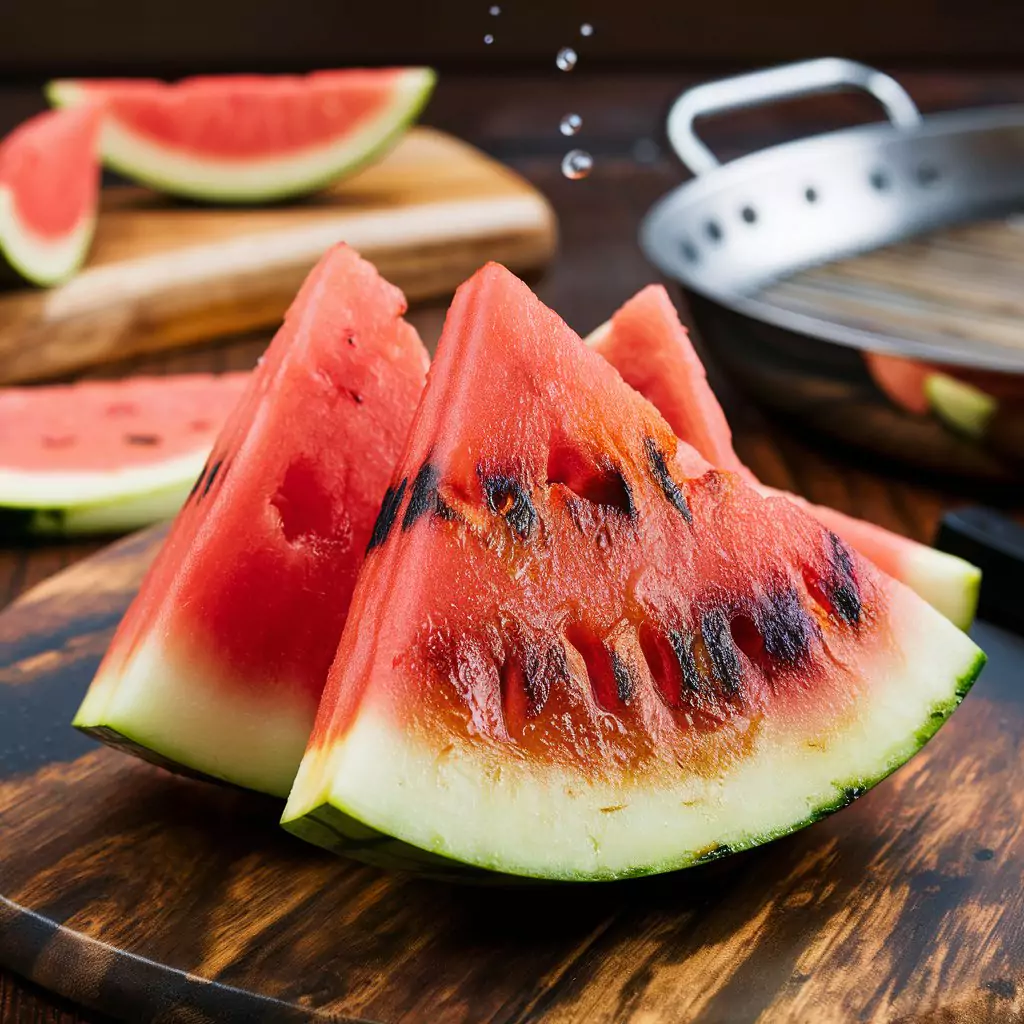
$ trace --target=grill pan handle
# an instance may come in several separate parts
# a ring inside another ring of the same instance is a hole
[[[908,93],[893,78],[864,64],[840,58],[819,58],[748,73],[699,85],[688,90],[675,101],[668,116],[667,135],[680,160],[696,175],[715,170],[720,163],[711,151],[699,138],[693,128],[698,117],[763,105],[776,100],[851,88],[860,88],[874,96],[883,107],[891,123],[900,128],[911,128],[921,123],[921,115]]]

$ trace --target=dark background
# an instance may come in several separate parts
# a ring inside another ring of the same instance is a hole
[[[426,2],[307,0],[0,0],[0,79],[33,78],[61,74],[172,74],[220,70],[286,70],[357,63],[429,63],[443,70],[551,66],[555,52],[563,45],[575,45],[587,67],[644,69],[682,67],[700,70],[834,54],[901,66],[1024,67],[1024,0],[779,0],[632,0],[570,0],[504,0],[499,18],[487,13],[492,0],[438,0]],[[577,29],[583,21],[594,24],[594,36],[582,40]],[[482,44],[487,31],[496,37],[492,46]]]

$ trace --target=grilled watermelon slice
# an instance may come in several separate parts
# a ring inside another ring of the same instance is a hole
[[[589,343],[617,369],[624,379],[657,407],[679,438],[694,446],[701,455],[717,467],[736,471],[766,494],[780,494],[797,503],[883,571],[908,585],[960,628],[968,629],[977,609],[981,578],[980,570],[967,561],[919,543],[884,528],[824,506],[813,505],[801,497],[762,486],[736,456],[727,420],[706,378],[704,368],[664,287],[650,285],[627,302],[611,319],[588,338]]]
[[[285,827],[320,844],[372,860],[406,849],[512,875],[571,880],[610,879],[683,867],[785,834],[843,805],[911,757],[949,715],[979,672],[984,657],[970,640],[909,589],[885,576],[789,500],[762,497],[736,474],[714,469],[674,435],[655,409],[506,270],[491,264],[459,289],[451,308],[428,384],[377,522],[312,736],[284,814]]]
[[[57,80],[47,86],[48,97],[56,106],[72,107],[84,102],[101,103],[105,110],[102,149],[103,160],[115,170],[165,192],[196,199],[223,202],[258,202],[283,199],[322,188],[382,155],[417,116],[432,92],[436,75],[428,68],[322,70],[305,76],[203,76],[171,84],[154,80]]]
[[[288,792],[311,729],[320,693],[346,618],[354,581],[426,375],[427,355],[413,327],[404,320],[405,298],[352,250],[342,245],[330,251],[310,274],[217,441],[203,473],[121,625],[75,719],[75,725],[102,740],[179,771],[206,776],[282,796]]]

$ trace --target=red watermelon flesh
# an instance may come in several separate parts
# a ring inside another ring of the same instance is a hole
[[[131,529],[175,514],[207,458],[218,432],[247,384],[248,374],[234,373],[219,376],[200,374],[104,381],[0,390],[0,508],[32,511],[31,532],[94,532],[98,530]]]
[[[95,225],[100,173],[98,146],[102,114],[98,106],[89,104],[68,112],[48,111],[29,119],[0,142],[0,252],[19,275],[36,284],[50,285],[67,277],[79,267],[86,256]]]
[[[372,860],[410,849],[500,872],[545,878],[599,879],[666,870],[765,841],[843,805],[908,758],[952,711],[984,660],[973,643],[909,590],[883,575],[790,501],[763,498],[736,474],[714,469],[675,436],[657,412],[510,273],[491,264],[459,289],[449,313],[429,382],[379,518],[311,740],[284,814],[285,827],[315,842]]]
[[[742,463],[733,449],[731,433],[721,408],[707,381],[704,369],[664,287],[650,285],[631,299],[587,340],[616,368],[624,379],[656,406],[679,437],[695,447],[712,465],[736,471],[767,493],[780,494],[797,503],[889,575],[904,582],[964,630],[973,622],[980,584],[980,571],[970,563],[877,526],[827,507],[813,505],[798,496],[762,486]]]
[[[310,274],[216,444],[205,469],[119,629],[74,723],[98,737],[170,766],[276,794],[287,793],[311,727],[319,696],[345,620],[356,575],[425,377],[428,357],[413,327],[404,320],[405,298],[352,250],[342,245],[330,251]]]
[[[195,77],[175,83],[131,79],[63,80],[50,83],[47,93],[55,104],[67,107],[90,101],[103,103],[106,113],[102,153],[109,166],[172,194],[225,201],[252,201],[281,198],[320,188],[383,152],[418,114],[433,88],[434,73],[422,67],[322,71],[303,76],[236,75]]]

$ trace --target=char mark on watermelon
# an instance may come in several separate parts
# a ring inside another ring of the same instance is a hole
[[[414,329],[404,320],[405,297],[346,245],[330,250],[308,277],[197,478],[194,490],[115,636],[74,722],[81,729],[165,766],[281,796],[288,792],[312,725],[319,696],[345,621],[355,579],[371,537],[385,535],[403,498],[404,487],[386,498],[392,515],[378,514],[425,376],[427,355]],[[361,404],[351,401],[351,390],[363,396]]]
[[[411,514],[417,477],[429,463],[428,480],[459,513],[455,520],[413,512],[410,530],[392,530],[364,565],[310,741],[284,816],[285,827],[324,845],[351,852],[330,837],[380,833],[424,853],[507,874],[564,879],[609,879],[697,864],[711,851],[744,849],[791,831],[844,801],[847,789],[871,786],[909,758],[952,711],[984,659],[973,643],[912,593],[881,574],[788,499],[762,497],[736,473],[715,470],[671,433],[661,416],[507,271],[491,265],[461,287],[449,313],[436,362],[393,479],[392,523]],[[688,519],[670,495],[685,495]]]
[[[706,378],[704,368],[663,287],[651,286],[642,290],[590,336],[588,342],[618,370],[624,380],[655,405],[679,438],[693,446],[714,466],[736,472],[766,494],[784,494],[760,484],[735,454],[727,420]],[[794,495],[785,494],[885,572],[908,585],[962,629],[969,628],[977,605],[981,571],[966,561],[824,506],[815,506]],[[885,367],[907,362],[885,357]]]

